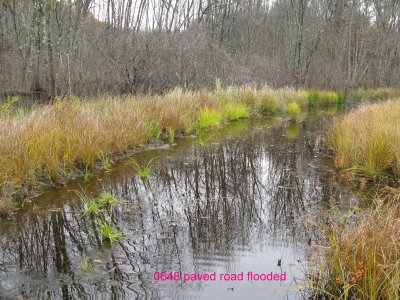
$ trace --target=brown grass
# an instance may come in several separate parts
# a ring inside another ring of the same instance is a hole
[[[154,140],[164,139],[172,143],[176,133],[190,133],[218,126],[230,120],[234,120],[256,114],[287,114],[289,105],[303,107],[307,104],[308,93],[290,88],[274,89],[267,87],[256,89],[249,87],[232,87],[222,88],[218,85],[215,91],[184,92],[177,88],[164,96],[129,97],[105,97],[84,101],[75,98],[67,101],[58,100],[55,104],[37,107],[29,111],[13,110],[14,98],[2,105],[0,115],[0,185],[6,183],[19,189],[23,188],[28,194],[37,187],[39,182],[65,182],[72,176],[92,169],[99,162],[104,161],[103,165],[109,165],[110,157],[133,147],[140,147]],[[0,197],[6,197],[0,190]]]
[[[345,217],[334,214],[329,225],[323,228],[327,239],[327,245],[314,251],[321,256],[314,257],[310,271],[313,279],[310,283],[313,293],[316,298],[322,295],[329,299],[398,299],[400,290],[400,212],[399,199],[395,199],[394,203],[386,204],[382,200],[378,202],[375,208],[369,209],[357,209]]]
[[[116,98],[106,97],[85,101],[76,99],[65,101],[59,99],[55,104],[37,107],[29,111],[12,111],[12,106],[8,104],[6,110],[0,114],[0,184],[9,183],[16,188],[23,188],[26,193],[36,188],[38,182],[52,182],[67,181],[69,177],[92,169],[99,162],[133,147],[140,147],[154,140],[165,139],[173,143],[175,133],[189,133],[215,126],[228,121],[247,117],[262,110],[264,96],[268,95],[276,107],[281,107],[280,112],[285,113],[287,109],[287,103],[297,103],[301,106],[304,100],[299,92],[293,89],[273,90],[267,87],[257,90],[247,87],[229,87],[224,89],[220,88],[215,91],[183,92],[178,88],[163,96],[134,97],[130,96]],[[5,198],[5,194],[0,190],[1,197]]]

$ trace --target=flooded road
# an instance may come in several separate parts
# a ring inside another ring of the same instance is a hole
[[[155,157],[155,165],[148,181],[141,180],[132,167],[123,163],[109,171],[94,176],[88,181],[78,180],[65,187],[50,190],[31,203],[24,203],[11,220],[1,220],[0,225],[0,299],[141,299],[301,299],[299,289],[303,284],[306,248],[318,238],[318,233],[310,224],[329,203],[341,201],[345,203],[352,199],[351,191],[334,183],[331,162],[323,152],[322,137],[328,116],[315,116],[296,123],[281,120],[241,121],[232,123],[220,130],[203,133],[196,137],[178,138],[176,146],[166,146],[143,152],[134,156],[139,164],[144,164]],[[82,205],[75,190],[86,192],[92,198],[107,190],[124,202],[107,213],[107,219],[126,236],[112,245],[102,242],[97,221],[81,213]],[[285,274],[285,280],[248,280],[248,272],[255,274]],[[184,280],[184,274],[206,274],[216,274],[216,280]],[[224,280],[221,274],[242,274],[243,280]],[[158,272],[173,272],[169,279],[161,280]],[[89,272],[83,268],[85,256],[93,267]]]

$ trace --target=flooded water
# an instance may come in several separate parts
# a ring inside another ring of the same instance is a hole
[[[308,246],[319,237],[310,224],[329,203],[352,199],[351,191],[334,183],[331,162],[322,151],[322,137],[328,116],[314,116],[297,123],[282,120],[246,121],[235,122],[218,131],[204,133],[196,137],[177,138],[177,145],[160,147],[135,155],[135,159],[142,165],[155,157],[156,164],[148,181],[141,180],[132,167],[122,163],[111,171],[98,174],[88,181],[78,180],[65,187],[50,190],[31,203],[24,202],[12,220],[0,221],[0,299],[121,299],[302,299],[299,289],[303,284],[304,257]],[[105,218],[124,234],[125,238],[110,245],[102,241],[98,221],[81,213],[82,206],[75,190],[84,191],[93,198],[105,191],[111,192],[125,202],[106,214]],[[85,255],[92,264],[92,271],[84,270],[83,265]]]

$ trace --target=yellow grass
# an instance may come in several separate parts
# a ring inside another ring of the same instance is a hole
[[[302,98],[299,92],[293,89],[273,90],[267,87],[258,90],[247,87],[229,87],[224,89],[220,88],[214,91],[184,92],[180,89],[176,89],[163,96],[127,97],[105,97],[84,101],[77,99],[65,101],[58,100],[54,105],[44,105],[23,113],[12,110],[12,103],[0,113],[0,184],[19,188],[23,187],[26,193],[41,181],[65,181],[71,176],[91,169],[104,159],[133,147],[140,147],[154,139],[167,138],[171,139],[177,132],[188,133],[205,129],[228,121],[247,117],[262,110],[266,98],[283,112],[287,111],[287,103],[301,103]],[[0,189],[1,197],[5,197],[4,189]]]
[[[245,118],[255,114],[293,114],[293,108],[302,107],[307,105],[308,92],[295,90],[291,88],[273,89],[266,87],[259,89],[248,87],[231,87],[223,88],[219,85],[215,91],[184,92],[180,89],[176,89],[162,96],[154,96],[136,97],[132,96],[116,97],[103,97],[82,101],[76,98],[64,101],[59,100],[53,105],[46,105],[34,108],[30,111],[13,110],[14,99],[9,99],[0,110],[0,189],[0,202],[4,203],[10,193],[5,191],[23,188],[28,193],[37,186],[37,182],[52,182],[66,181],[72,176],[82,173],[90,174],[94,166],[99,165],[110,167],[110,157],[133,147],[139,147],[155,140],[165,139],[173,142],[176,133],[190,133],[202,130],[240,118]]]
[[[400,97],[381,103],[364,106],[336,120],[327,135],[327,141],[334,153],[336,167],[344,169],[349,169],[357,175],[361,175],[373,178],[386,175],[390,175],[397,180],[400,178]]]

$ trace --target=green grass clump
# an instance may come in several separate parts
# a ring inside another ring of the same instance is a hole
[[[293,103],[289,103],[288,108],[288,112],[291,118],[293,119],[297,119],[301,111],[300,106],[295,102],[291,102]]]
[[[95,216],[101,216],[107,207],[108,208],[112,209],[113,207],[121,204],[121,201],[109,192],[103,192],[98,198],[92,199],[88,197],[84,191],[76,191],[77,194],[82,204],[83,204],[82,213],[83,216],[87,215],[92,217]]]
[[[333,105],[338,103],[338,96],[336,92],[332,91],[323,91],[319,93],[319,106],[326,106]]]
[[[85,273],[89,273],[91,272],[93,267],[92,268],[92,264],[89,259],[86,255],[83,255],[83,258],[81,264],[81,270]]]
[[[365,176],[374,179],[384,176],[390,176],[399,181],[400,175],[400,128],[399,124],[400,108],[400,99],[394,99],[386,102],[364,106],[356,110],[351,112],[344,117],[337,119],[327,134],[327,142],[333,151],[335,160],[336,167],[351,171],[357,175]]]
[[[117,241],[124,238],[124,234],[120,232],[119,232],[112,226],[108,223],[108,222],[104,221],[100,224],[100,233],[103,239],[109,241],[111,245],[116,241]]]
[[[174,128],[170,127],[169,129],[168,127],[168,135],[169,143],[172,144],[174,143],[175,139],[175,132]]]
[[[340,105],[344,104],[346,100],[346,96],[344,91],[338,91],[337,94],[337,103]]]
[[[99,157],[103,169],[108,171],[109,170],[111,169],[112,163],[111,159],[109,155],[104,155],[106,154],[101,153]]]
[[[102,207],[108,207],[113,208],[111,207],[119,205],[121,204],[121,200],[120,200],[114,196],[109,192],[103,192],[97,200],[97,201],[101,208]]]
[[[314,89],[308,92],[307,99],[309,107],[315,108],[316,107],[319,105],[319,91]]]
[[[102,208],[100,204],[94,199],[89,198],[87,194],[83,191],[75,191],[78,196],[82,204],[83,204],[82,213],[83,216],[87,215],[92,216],[99,215],[102,210]]]
[[[102,211],[102,207],[101,206],[96,200],[92,199],[85,202],[84,203],[83,211],[83,215],[97,215]]]
[[[133,166],[139,176],[142,180],[147,180],[152,173],[152,170],[154,167],[155,166],[154,161],[156,158],[155,156],[154,158],[150,159],[147,163],[141,166],[134,158],[131,158],[128,163],[129,164]]]
[[[222,114],[219,112],[215,110],[205,107],[200,112],[198,123],[200,129],[203,129],[211,127],[215,127],[220,125],[222,121]]]
[[[345,100],[345,95],[343,91],[336,92],[334,91],[319,91],[315,89],[313,89],[307,92],[301,92],[303,93],[303,97],[307,97],[308,106],[312,108],[314,108],[334,105],[341,104],[343,104]]]
[[[250,115],[249,109],[245,106],[247,105],[239,104],[229,104],[225,106],[224,107],[224,116],[229,120],[236,120],[246,118],[248,118]]]

